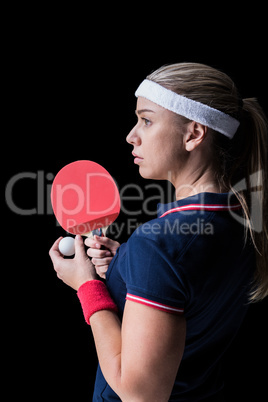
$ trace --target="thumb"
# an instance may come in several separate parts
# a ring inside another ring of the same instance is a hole
[[[84,245],[83,239],[81,235],[76,235],[75,240],[75,255],[78,256],[86,256]]]

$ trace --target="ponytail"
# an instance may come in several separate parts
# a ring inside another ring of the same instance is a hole
[[[249,234],[256,253],[256,267],[255,276],[250,295],[250,302],[256,302],[262,300],[268,295],[268,182],[268,173],[267,160],[268,138],[267,121],[264,113],[258,102],[255,98],[247,98],[242,101],[242,105],[239,112],[239,118],[241,123],[237,132],[232,140],[225,139],[222,135],[215,133],[214,142],[218,167],[216,175],[221,188],[228,188],[235,194],[241,205],[243,210],[243,219],[245,230],[245,239]]]
[[[255,98],[248,98],[243,100],[243,106],[241,120],[241,128],[245,137],[249,138],[247,147],[248,149],[244,156],[247,157],[246,180],[248,190],[245,198],[246,202],[246,209],[243,208],[251,238],[256,251],[256,270],[254,282],[250,296],[250,300],[253,302],[261,300],[268,295],[268,200],[268,138],[267,121],[263,111]]]

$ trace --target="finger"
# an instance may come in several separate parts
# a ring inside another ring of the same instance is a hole
[[[94,237],[96,241],[105,247],[111,250],[116,249],[121,245],[117,242],[109,238],[104,236],[102,237],[95,235]]]
[[[89,257],[104,258],[108,256],[111,256],[111,252],[108,250],[101,250],[90,248],[87,251],[87,253]]]
[[[101,258],[103,259],[94,258],[91,260],[93,264],[94,265],[96,266],[94,267],[100,267],[106,265],[108,266],[112,260],[114,258],[110,257],[107,257],[109,258]]]
[[[62,259],[63,257],[59,250],[59,244],[62,238],[63,237],[59,237],[54,243],[49,252],[50,257],[53,263],[55,263],[56,260],[61,257]]]
[[[98,274],[100,278],[101,277],[102,279],[106,279],[106,274],[100,274],[102,273]]]
[[[108,269],[108,264],[107,266],[103,266],[103,267],[96,268],[96,271],[99,276],[104,279],[106,279],[106,273]]]
[[[109,244],[110,246],[113,242],[112,240],[105,236],[99,236],[95,235],[94,237],[95,241],[96,243],[96,241],[102,245],[108,248],[109,248]]]
[[[97,239],[90,238],[86,238],[84,244],[85,242],[85,245],[91,248],[95,248],[99,249],[101,248],[101,244],[97,243],[96,240]]]
[[[96,268],[96,269],[99,273],[100,274],[106,274],[107,271],[109,266],[107,265],[99,267]]]
[[[54,243],[51,248],[49,253],[51,252],[58,251],[58,247],[60,242],[63,237],[62,236],[58,238]]]

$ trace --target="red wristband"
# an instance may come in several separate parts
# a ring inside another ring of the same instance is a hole
[[[102,310],[111,310],[117,312],[118,310],[116,305],[112,299],[106,286],[104,283],[98,280],[92,280],[85,283],[79,287],[77,294],[80,301],[86,322],[90,325],[90,317],[96,312]]]

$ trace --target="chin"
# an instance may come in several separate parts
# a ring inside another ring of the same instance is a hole
[[[164,175],[159,174],[161,173],[159,172],[155,172],[151,170],[151,172],[149,169],[145,169],[141,167],[140,166],[139,172],[141,177],[145,178],[143,179],[158,180],[164,180],[167,178],[162,176]]]

